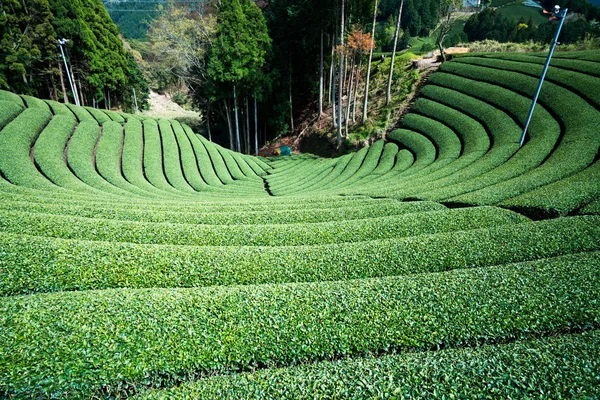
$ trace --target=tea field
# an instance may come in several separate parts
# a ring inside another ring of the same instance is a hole
[[[520,136],[545,59],[543,54],[472,54],[455,58],[433,73],[398,128],[369,147],[331,160],[306,154],[276,159],[256,158],[218,147],[179,122],[62,104],[0,90],[0,397],[9,399],[170,398],[182,399],[421,398],[596,398],[600,390],[600,52],[567,52],[554,55],[524,146],[519,148]]]

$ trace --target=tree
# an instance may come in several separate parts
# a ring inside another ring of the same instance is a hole
[[[446,56],[444,46],[444,40],[452,28],[457,18],[457,13],[463,6],[463,0],[441,0],[439,10],[439,23],[435,30],[436,35],[436,44],[439,50],[442,61],[446,61]]]
[[[355,97],[358,84],[358,78],[362,64],[363,55],[368,51],[373,49],[373,41],[370,33],[363,33],[359,27],[355,26],[348,36],[348,43],[346,47],[347,53],[351,56],[352,60],[350,75],[347,104],[346,109],[345,123],[346,133],[346,138],[348,135],[348,128],[350,117],[350,108],[352,103],[356,103]],[[360,61],[358,70],[355,69],[357,57]],[[356,76],[356,84],[353,83]],[[353,97],[353,87],[354,89],[354,100]]]
[[[341,0],[340,42],[339,53],[340,51],[339,71],[338,94],[338,120],[337,135],[337,139],[336,143],[338,148],[341,146],[342,134],[342,109],[343,105],[342,101],[343,91],[343,79],[344,73],[343,69],[344,59],[344,47],[345,25],[345,0]]]
[[[58,51],[55,31],[52,25],[52,14],[47,0],[31,0],[27,3],[15,0],[3,1],[0,17],[0,66],[0,84],[5,87],[21,93],[34,94],[39,90],[44,78],[51,74],[50,65],[58,63]]]
[[[400,29],[400,23],[402,15],[402,11],[404,0],[402,0],[400,4],[395,35],[392,55],[389,75],[386,96],[386,106],[390,104],[391,100],[391,89],[393,73],[398,37]]]
[[[368,96],[369,94],[369,84],[371,68],[373,51],[375,47],[374,37],[375,33],[376,26],[377,8],[378,2],[375,0],[374,5],[373,17],[371,38],[372,40],[371,46],[369,53],[367,72],[365,83],[365,92],[364,97],[363,110],[362,123],[365,124],[367,119]]]
[[[239,86],[244,89],[244,84],[248,85],[247,77],[256,75],[265,63],[265,57],[270,43],[265,22],[261,12],[256,5],[249,0],[223,0],[217,12],[217,28],[216,37],[209,54],[208,68],[207,75],[215,83],[214,87],[221,87],[221,95],[226,103],[228,98],[223,96],[223,92],[232,91],[234,108],[236,141],[236,150],[240,151],[241,146],[240,137],[237,95]]]

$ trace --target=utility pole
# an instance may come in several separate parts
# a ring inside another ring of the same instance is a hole
[[[568,9],[560,10],[560,6],[556,5],[554,8],[554,11],[550,20],[560,20],[555,36],[550,48],[542,73],[526,122],[522,135],[520,142],[520,146],[523,146],[528,128],[540,93],[552,56],[556,46],[558,43],[558,39],[565,20]]]
[[[136,92],[134,87],[133,89],[133,93],[135,109],[135,113],[138,114],[139,112],[138,106]]]
[[[66,74],[67,74],[74,99],[77,106],[80,106],[76,90],[75,91],[74,85],[71,74],[69,70],[68,64],[66,60],[65,54],[62,46],[67,44],[69,40],[62,38],[64,39],[58,39],[58,42],[63,60],[66,70]]]

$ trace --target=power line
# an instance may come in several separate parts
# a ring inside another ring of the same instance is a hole
[[[41,57],[29,56],[21,56],[13,54],[0,53],[0,56],[4,56],[7,57],[9,56],[17,58],[26,59],[46,60],[53,59],[57,59],[60,57],[58,56]]]

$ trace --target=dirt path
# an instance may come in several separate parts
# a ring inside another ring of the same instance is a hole
[[[169,97],[150,91],[149,101],[150,109],[143,114],[150,117],[173,119],[179,117],[195,118],[199,119],[200,115],[198,112],[186,110],[173,101]]]

